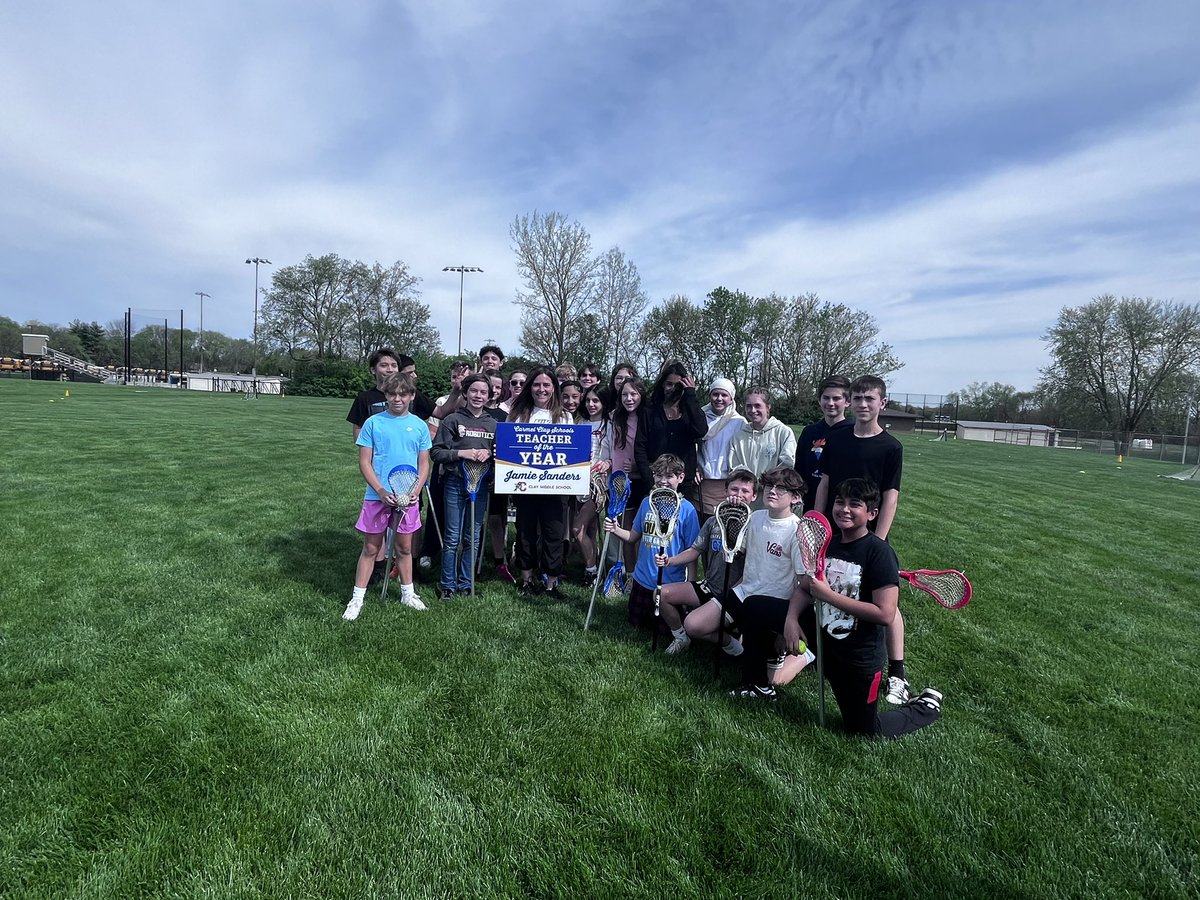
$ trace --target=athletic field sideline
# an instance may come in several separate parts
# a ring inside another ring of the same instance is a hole
[[[721,896],[1196,897],[1200,750],[1200,594],[1196,573],[1200,485],[1155,477],[1182,467],[1075,452],[905,437],[904,488],[892,540],[904,567],[964,568],[976,588],[970,606],[952,613],[903,586],[910,682],[945,692],[944,718],[929,731],[877,746],[842,737],[832,703],[829,731],[816,728],[815,676],[801,675],[775,708],[750,708],[722,696],[706,650],[669,659],[625,625],[623,604],[604,603],[589,634],[581,630],[588,592],[567,586],[568,604],[518,600],[513,589],[485,579],[478,598],[439,605],[427,576],[425,614],[370,600],[357,623],[341,621],[360,541],[352,528],[363,494],[343,401],[239,396],[0,380],[0,894],[6,897]]]

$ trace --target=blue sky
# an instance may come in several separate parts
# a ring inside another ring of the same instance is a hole
[[[1195,2],[897,2],[685,3],[251,2],[192,4],[51,2],[7,5],[0,15],[0,180],[0,314],[58,322],[119,319],[124,308],[185,308],[190,327],[199,318],[196,291],[206,291],[205,326],[248,337],[253,318],[253,255],[289,265],[310,253],[410,264],[449,352],[457,343],[458,279],[441,268],[464,263],[486,270],[467,279],[464,345],[517,345],[517,273],[507,230],[515,215],[557,209],[588,227],[598,253],[616,243],[638,266],[652,303],[680,293],[698,300],[718,284],[756,294],[809,292],[871,312],[906,366],[891,378],[892,391],[943,393],[980,380],[1032,387],[1046,356],[1040,338],[1060,309],[1108,292],[1195,303],[1200,297],[1200,8]]]

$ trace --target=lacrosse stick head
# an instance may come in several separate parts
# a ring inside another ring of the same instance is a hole
[[[947,609],[961,609],[970,601],[972,594],[972,586],[964,574],[957,570],[916,570],[918,571],[900,573],[913,587],[928,594]]]
[[[388,489],[393,495],[411,497],[419,476],[417,469],[410,465],[402,464],[394,467],[389,473],[386,480]]]
[[[813,510],[804,514],[797,528],[797,536],[802,562],[806,571],[815,578],[821,578],[824,572],[825,558],[826,552],[832,537],[832,528],[827,518],[820,512]]]
[[[665,548],[669,544],[674,532],[680,509],[681,497],[677,492],[669,488],[655,488],[650,493],[648,499],[653,528],[654,542],[657,546]]]
[[[592,473],[590,481],[590,489],[591,499],[596,509],[601,510],[606,508],[608,500],[608,494],[609,480],[602,472],[596,471]]]
[[[612,473],[609,479],[607,509],[607,518],[617,519],[623,514],[630,495],[631,483],[628,473],[623,470],[617,470]]]
[[[611,599],[616,599],[624,595],[626,591],[626,576],[623,563],[618,560],[610,569],[604,582],[602,592],[605,597]]]
[[[732,564],[736,554],[742,550],[746,539],[746,528],[751,512],[750,506],[742,501],[723,500],[717,504],[714,511],[722,547],[722,553],[727,565]]]
[[[474,500],[490,468],[490,461],[481,461],[465,459],[460,462],[467,491],[473,501]]]

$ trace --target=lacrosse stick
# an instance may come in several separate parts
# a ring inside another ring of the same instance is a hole
[[[900,571],[900,575],[914,588],[930,595],[940,604],[948,609],[954,610],[963,608],[972,598],[972,586],[963,573],[956,570],[928,570],[922,569],[913,571]]]
[[[746,528],[751,512],[750,506],[742,501],[723,500],[717,504],[714,510],[725,566],[716,647],[714,658],[714,677],[719,677],[721,662],[724,655],[723,643],[727,601],[732,568],[735,557],[743,548],[746,537]]]
[[[813,510],[804,514],[797,529],[796,535],[803,565],[807,573],[817,580],[824,576],[826,552],[832,537],[832,529],[826,517],[818,511]],[[819,705],[818,710],[818,720],[821,727],[825,725],[825,698],[824,659],[822,647],[822,633],[823,629],[822,614],[823,608],[821,602],[814,597],[814,613],[816,625],[815,641],[817,656]]]
[[[471,502],[471,526],[470,539],[471,555],[470,559],[471,583],[470,596],[475,597],[476,556],[477,552],[476,521],[476,501],[478,492],[490,468],[490,462],[465,459],[460,462],[466,488]],[[459,557],[461,561],[461,541],[460,539]]]
[[[409,465],[402,464],[393,468],[387,476],[386,483],[389,492],[399,498],[407,498],[408,502],[405,507],[416,501],[411,492],[419,477],[417,469]],[[381,598],[386,600],[394,559],[394,552],[396,537],[396,513],[397,505],[389,517],[389,526],[390,532],[388,540],[387,558],[381,594]]]
[[[650,541],[656,548],[656,554],[664,554],[673,537],[681,505],[681,497],[677,492],[669,488],[655,488],[649,494],[649,508],[653,533]],[[652,652],[657,650],[662,587],[664,566],[656,566],[657,580],[654,596],[654,617],[652,641]]]
[[[607,503],[606,508],[607,518],[618,520],[623,513],[629,498],[631,485],[628,473],[621,469],[612,473],[608,480]],[[588,630],[592,616],[593,610],[600,584],[600,580],[597,576],[585,621],[584,631]],[[601,552],[598,558],[598,566],[602,564],[606,558],[611,532],[606,530]],[[605,584],[606,592],[611,580]]]
[[[435,528],[438,535],[439,546],[444,548],[442,540],[443,533],[436,513],[436,508],[434,503],[429,485],[428,480],[424,486],[424,492],[429,511],[433,519]]]
[[[608,496],[608,477],[602,472],[593,470],[590,477],[590,491],[587,499],[580,508],[581,513],[586,506],[586,502],[591,502],[596,516],[596,538],[592,542],[592,551],[594,555],[599,548],[599,535],[603,528],[603,518]],[[580,546],[586,563],[585,540],[590,523],[585,522],[580,525]],[[600,568],[604,561],[594,556],[593,565],[596,569],[593,579],[593,583],[600,578]]]

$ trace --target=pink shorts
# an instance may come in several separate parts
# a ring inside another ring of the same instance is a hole
[[[382,501],[365,499],[355,528],[364,534],[380,534],[386,531],[394,509]],[[396,531],[402,534],[410,534],[417,531],[421,527],[419,502],[415,502],[402,512],[397,509]]]

